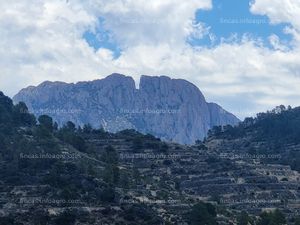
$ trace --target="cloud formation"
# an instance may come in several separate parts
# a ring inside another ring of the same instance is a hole
[[[210,101],[218,102],[226,108],[241,117],[269,109],[279,104],[300,105],[300,94],[298,90],[300,86],[300,39],[299,33],[300,25],[296,15],[300,15],[300,3],[290,0],[257,0],[252,2],[249,8],[253,14],[267,15],[272,23],[289,23],[284,31],[293,35],[292,48],[288,48],[277,35],[271,35],[269,39],[272,49],[268,48],[261,44],[260,40],[251,38],[246,35],[240,41],[233,37],[212,48],[206,47],[194,47],[186,43],[191,34],[199,38],[205,34],[209,34],[209,28],[204,25],[193,20],[198,9],[210,10],[212,5],[210,0],[195,0],[185,1],[167,0],[163,1],[157,0],[150,1],[142,0],[114,0],[110,1],[96,0],[59,0],[43,1],[18,0],[16,1],[1,1],[0,6],[0,31],[1,35],[0,44],[0,89],[11,96],[24,87],[37,84],[45,80],[60,80],[70,82],[85,80],[99,79],[113,72],[118,72],[132,75],[137,81],[141,74],[156,75],[166,75],[176,78],[186,79],[196,84]],[[118,58],[114,58],[114,52],[104,47],[95,50],[83,37],[84,33],[88,31],[96,33],[99,28],[110,33],[112,41],[119,45],[122,51]]]

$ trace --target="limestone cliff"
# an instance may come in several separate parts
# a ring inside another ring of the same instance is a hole
[[[103,126],[107,131],[114,132],[125,129],[135,129],[144,133],[149,133],[166,140],[170,140],[185,144],[193,144],[195,140],[204,138],[211,127],[217,125],[237,124],[240,121],[233,115],[214,103],[207,103],[202,93],[196,86],[189,82],[181,79],[174,79],[164,76],[157,77],[149,76],[141,76],[139,89],[136,89],[134,80],[130,77],[119,74],[113,74],[103,79],[86,82],[81,82],[74,84],[69,84],[61,82],[51,82],[47,81],[35,87],[32,86],[21,90],[13,99],[16,102],[22,101],[26,103],[29,109],[36,115],[47,114],[51,116],[61,125],[68,121],[72,121],[78,125],[83,125],[89,123],[95,127]]]

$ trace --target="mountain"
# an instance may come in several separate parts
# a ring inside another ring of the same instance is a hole
[[[225,153],[236,155],[237,152],[250,147],[247,136],[252,137],[261,129],[266,134],[254,144],[260,144],[262,139],[270,142],[280,134],[280,143],[289,143],[290,150],[299,148],[298,123],[286,125],[286,121],[299,122],[300,110],[289,110],[281,114],[262,115],[253,121],[248,119],[238,127],[214,128],[206,140],[190,146],[164,142],[151,135],[145,135],[133,130],[126,130],[110,134],[102,129],[93,129],[87,125],[80,130],[71,121],[59,128],[55,125],[51,117],[43,115],[36,119],[33,115],[27,113],[27,107],[23,102],[13,106],[12,100],[0,93],[0,225],[30,224],[65,225],[113,224],[141,225],[184,224],[207,224],[216,225],[245,224],[270,225],[297,224],[295,219],[299,214],[300,189],[299,184],[299,174],[288,166],[277,164],[268,164],[262,157],[226,157]],[[279,209],[268,213],[264,212],[275,208]],[[261,138],[259,132],[256,138]],[[273,121],[274,127],[270,126]]]
[[[138,90],[136,87],[133,78],[119,74],[113,74],[103,79],[87,82],[81,82],[74,84],[69,84],[61,82],[51,82],[47,81],[35,87],[31,86],[20,91],[13,99],[16,103],[20,101],[25,102],[31,112],[38,116],[42,114],[50,115],[56,121],[61,125],[68,121],[72,121],[81,126],[88,123],[95,127],[101,127],[110,132],[115,132],[126,129],[134,129],[143,133],[149,133],[165,140],[186,144],[194,143],[198,139],[203,139],[206,135],[208,130],[214,126],[223,125],[235,125],[240,121],[232,114],[227,112],[218,105],[214,103],[207,103],[201,91],[194,85],[186,80],[178,79],[171,79],[165,76],[156,77],[146,76],[141,77]]]

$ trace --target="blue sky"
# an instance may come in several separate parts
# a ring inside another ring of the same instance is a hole
[[[245,35],[250,38],[259,40],[263,46],[272,49],[273,47],[269,42],[270,35],[276,35],[289,48],[291,48],[292,35],[284,32],[284,28],[291,25],[286,22],[275,24],[270,23],[270,19],[265,15],[256,15],[250,12],[250,6],[251,0],[212,0],[212,9],[198,9],[195,14],[193,23],[197,24],[200,23],[204,25],[204,27],[208,29],[208,33],[200,37],[193,37],[193,35],[188,36],[186,40],[187,43],[194,47],[207,47],[212,48],[218,45],[222,42],[240,42]],[[98,18],[99,24],[94,31],[88,30],[83,34],[83,37],[91,47],[93,47],[96,51],[100,48],[105,48],[110,49],[113,53],[114,58],[118,58],[121,54],[122,46],[119,45],[110,31],[104,28],[106,21],[102,18]]]
[[[84,32],[83,37],[91,47],[93,47],[96,52],[99,48],[103,48],[110,49],[113,53],[114,58],[118,58],[121,54],[121,49],[119,45],[114,40],[113,34],[110,31],[103,28],[104,26],[105,20],[102,18],[98,18],[99,24],[95,29],[96,30],[88,30]]]
[[[114,72],[132,76],[138,85],[140,75],[165,75],[175,78],[185,79],[196,85],[203,93],[208,101],[216,102],[241,118],[254,115],[258,112],[268,110],[280,104],[300,106],[300,19],[300,1],[290,0],[253,0],[250,5],[250,0],[188,0],[184,1],[172,0],[68,0],[49,0],[34,2],[30,0],[0,2],[0,30],[0,90],[12,97],[21,89],[30,85],[37,85],[46,80],[72,82],[100,79]]]
[[[268,44],[268,37],[272,34],[277,35],[280,39],[288,44],[291,40],[292,36],[283,32],[285,27],[288,26],[288,23],[270,24],[269,18],[265,15],[256,15],[250,12],[250,0],[213,0],[213,10],[198,10],[196,14],[196,21],[205,23],[206,26],[209,27],[210,33],[217,39],[212,41],[207,34],[203,39],[194,39],[191,43],[192,45],[209,46],[214,46],[221,43],[221,39],[229,39],[232,35],[236,34],[238,39],[242,39],[242,36],[246,34],[254,38],[261,39],[264,45],[271,48],[273,47]]]

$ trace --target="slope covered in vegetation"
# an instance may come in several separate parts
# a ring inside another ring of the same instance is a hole
[[[126,130],[113,134],[100,129],[95,130],[89,125],[77,128],[71,121],[60,127],[49,116],[43,115],[37,119],[29,113],[24,103],[15,104],[7,97],[0,92],[0,225],[62,224],[64,225],[79,224],[83,225],[94,224],[212,224],[282,224],[288,221],[294,223],[293,219],[297,212],[295,208],[285,209],[286,202],[272,205],[286,211],[284,216],[280,211],[261,214],[261,210],[271,205],[243,203],[240,199],[251,197],[251,202],[259,199],[262,188],[265,192],[269,183],[283,191],[278,192],[269,189],[270,195],[275,194],[281,196],[300,197],[294,181],[282,182],[256,172],[252,164],[239,164],[234,161],[224,158],[210,148],[209,142],[188,146],[163,142],[151,135],[144,135],[132,130]],[[254,186],[253,179],[263,179],[266,185]],[[229,134],[221,133],[218,137],[224,136]],[[239,183],[242,178],[245,183]],[[241,210],[248,210],[247,214]],[[259,195],[253,195],[256,191]]]
[[[209,133],[208,139],[225,139],[235,141],[235,147],[232,148],[233,152],[238,154],[245,153],[258,157],[266,162],[290,165],[292,169],[300,171],[300,107],[295,108],[279,106],[274,109],[265,113],[260,113],[254,118],[247,118],[237,126],[214,127]]]

